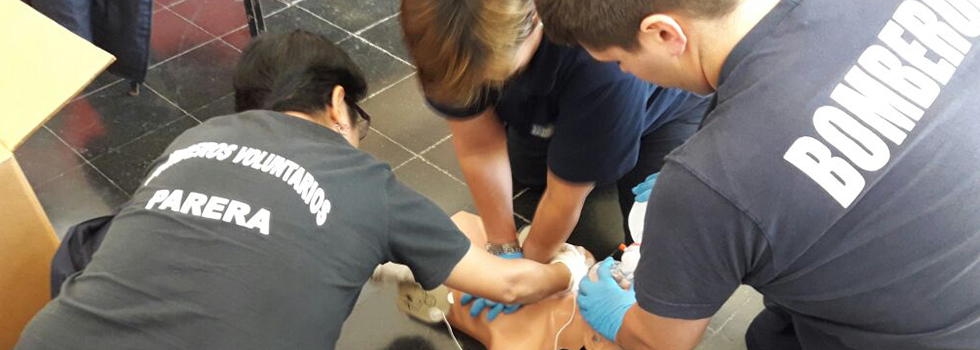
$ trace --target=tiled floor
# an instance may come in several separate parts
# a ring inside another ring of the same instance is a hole
[[[240,51],[249,41],[241,0],[157,0],[154,9],[151,67],[143,93],[137,97],[126,96],[128,85],[107,73],[99,77],[82,94],[36,133],[16,154],[58,232],[91,217],[106,214],[127,201],[138,186],[148,166],[178,134],[212,117],[233,112],[231,73]],[[434,200],[447,214],[475,208],[455,158],[447,126],[423,104],[414,76],[415,70],[401,41],[397,0],[262,0],[269,32],[281,32],[301,28],[322,33],[342,46],[360,64],[370,83],[370,97],[362,104],[376,120],[362,148],[391,164],[400,180]],[[414,323],[395,309],[393,289],[368,284],[344,330],[337,349],[385,349],[393,340],[418,335],[433,342],[436,349],[455,349],[445,329]],[[761,297],[749,288],[740,289],[713,320],[700,349],[744,349],[744,330],[761,307]],[[519,192],[516,222],[524,222],[533,215],[534,193]],[[470,340],[463,340],[465,348],[481,348]]]

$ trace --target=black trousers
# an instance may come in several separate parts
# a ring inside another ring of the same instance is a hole
[[[797,336],[790,314],[779,306],[765,298],[764,302],[765,308],[751,323],[746,333],[745,337],[747,349],[752,350],[769,350],[773,349],[784,350],[803,350]]]
[[[630,210],[635,202],[632,188],[639,184],[649,175],[660,171],[664,164],[664,159],[669,153],[682,144],[696,132],[702,119],[700,113],[689,113],[688,115],[667,123],[641,138],[638,161],[634,168],[613,184],[599,185],[587,198],[578,223],[568,240],[569,243],[585,247],[599,259],[614,254],[621,243],[632,244],[627,223]],[[514,181],[532,189],[524,195],[536,196],[535,203],[539,200],[542,191],[546,185],[547,171],[547,153],[550,140],[536,137],[509,127],[507,132],[508,149]]]

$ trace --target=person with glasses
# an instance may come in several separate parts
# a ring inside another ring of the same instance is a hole
[[[398,182],[389,166],[356,148],[371,119],[355,103],[366,95],[367,85],[359,69],[343,51],[322,36],[299,30],[286,34],[261,36],[243,52],[234,79],[237,114],[213,118],[181,134],[154,164],[130,202],[116,215],[96,255],[84,270],[66,279],[59,296],[45,307],[27,327],[15,349],[333,349],[345,320],[350,314],[362,288],[380,263],[393,262],[407,265],[420,285],[428,289],[443,285],[502,302],[532,302],[573,287],[586,272],[585,255],[571,248],[549,264],[497,258],[471,242],[435,204]]]

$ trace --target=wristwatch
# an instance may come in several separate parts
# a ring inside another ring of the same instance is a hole
[[[517,241],[503,244],[496,244],[486,243],[486,250],[494,255],[499,255],[517,253],[521,253],[523,252],[521,247]]]

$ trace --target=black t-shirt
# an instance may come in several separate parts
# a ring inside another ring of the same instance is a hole
[[[17,349],[332,349],[362,287],[378,263],[392,261],[408,265],[422,286],[430,289],[442,283],[469,248],[469,241],[436,205],[398,182],[387,165],[356,149],[334,131],[301,119],[270,111],[251,111],[240,114],[215,118],[180,135],[153,166],[145,182],[114,221],[99,251],[83,273],[71,277],[64,285],[60,296],[42,310],[27,328]]]
[[[804,349],[980,349],[980,103],[979,10],[977,1],[847,1],[785,0],[770,13],[737,45],[724,64],[715,107],[707,116],[702,130],[669,157],[649,203],[636,288],[638,302],[644,310],[666,317],[694,319],[712,316],[740,284],[749,284],[790,313]]]
[[[431,107],[450,118],[467,119],[493,108],[500,120],[508,126],[542,139],[549,139],[547,162],[549,169],[563,179],[575,182],[596,182],[602,184],[616,181],[635,167],[639,154],[640,138],[663,124],[691,114],[703,115],[710,100],[676,89],[665,89],[640,80],[629,74],[622,72],[616,64],[595,61],[582,47],[559,46],[544,38],[528,66],[509,81],[502,89],[487,91],[476,104],[463,108],[450,108],[429,100]]]

